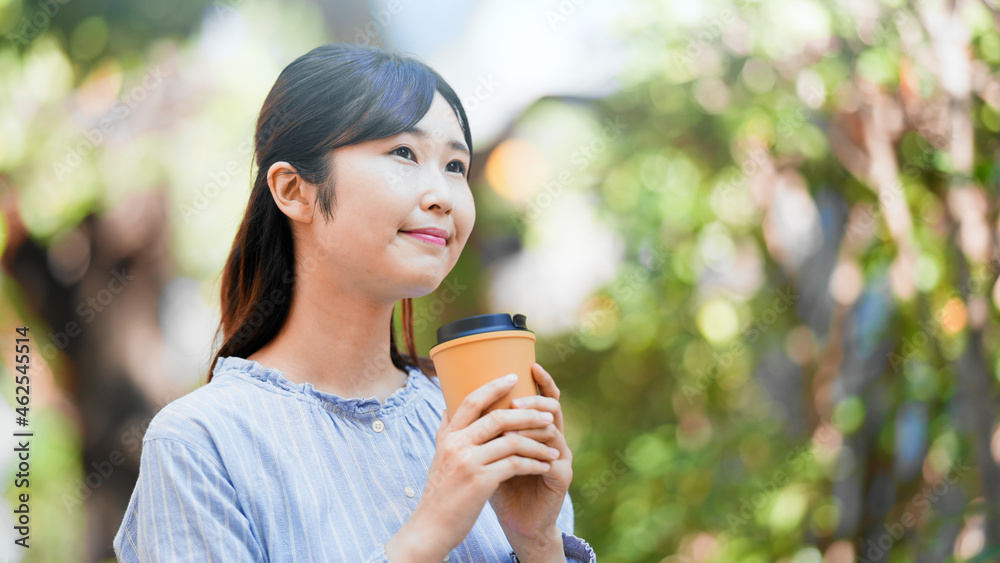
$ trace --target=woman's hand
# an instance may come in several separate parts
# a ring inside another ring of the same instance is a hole
[[[514,403],[515,409],[547,412],[553,414],[553,422],[541,428],[508,432],[500,439],[534,441],[556,449],[559,453],[558,459],[552,460],[550,469],[540,474],[514,476],[500,484],[489,500],[507,537],[519,559],[525,561],[563,555],[562,536],[555,523],[572,480],[572,454],[567,446],[563,432],[563,416],[559,399],[560,392],[551,376],[536,362],[532,367],[532,372],[542,394],[516,399]]]
[[[501,483],[513,477],[529,475],[534,476],[551,470],[550,464],[538,460],[552,461],[546,445],[523,436],[512,435],[496,439],[505,432],[544,428],[556,419],[544,417],[542,409],[495,409],[483,417],[482,412],[510,391],[516,379],[499,378],[473,390],[458,406],[452,419],[446,408],[436,435],[436,450],[429,469],[427,484],[414,512],[400,531],[403,538],[385,545],[391,561],[416,560],[441,561],[446,554],[465,539],[490,497]]]

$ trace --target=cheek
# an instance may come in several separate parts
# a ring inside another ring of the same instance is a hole
[[[325,240],[324,245],[332,253],[342,260],[356,261],[365,257],[370,258],[383,250],[387,244],[386,231],[392,227],[386,227],[384,218],[379,222],[378,214],[365,207],[359,207],[348,201],[338,201],[337,211],[332,221],[323,227],[319,235]]]
[[[369,238],[380,239],[386,236],[394,236],[407,217],[407,213],[404,207],[405,202],[402,195],[398,193],[377,174],[366,174],[353,178],[350,193],[338,194],[338,208],[343,210],[338,216],[342,223],[343,231],[350,235],[358,236],[365,234]]]
[[[460,223],[459,227],[463,232],[467,239],[474,226],[476,218],[476,212],[475,203],[470,193],[462,206],[460,215],[456,215],[456,222]]]

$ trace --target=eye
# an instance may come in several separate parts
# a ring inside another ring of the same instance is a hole
[[[399,154],[405,158],[412,160],[416,160],[413,156],[413,152],[410,148],[405,146],[401,146],[394,149],[389,154]],[[400,151],[405,151],[405,154],[400,154]]]
[[[465,166],[463,162],[459,160],[456,160],[449,163],[449,166],[453,165],[457,165],[457,169],[453,170],[454,171],[464,175],[465,171]]]

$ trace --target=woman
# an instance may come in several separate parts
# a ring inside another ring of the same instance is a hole
[[[120,561],[368,561],[372,562],[503,561],[597,561],[589,544],[572,534],[572,456],[564,438],[558,387],[538,363],[531,368],[541,392],[516,407],[480,415],[513,385],[502,377],[475,390],[450,414],[432,366],[415,352],[411,298],[431,293],[453,268],[474,226],[475,206],[468,182],[472,145],[465,112],[455,93],[436,72],[415,60],[375,48],[329,43],[302,56],[283,69],[262,106],[255,135],[256,180],[222,277],[222,344],[205,385],[167,405],[154,417],[144,438],[139,479],[113,545]],[[392,322],[395,302],[401,299],[406,356],[398,351]]]

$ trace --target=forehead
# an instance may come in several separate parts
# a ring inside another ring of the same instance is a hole
[[[464,135],[454,110],[440,92],[436,92],[431,105],[427,112],[419,122],[418,120],[417,126],[431,134],[435,140],[444,140],[445,136],[456,136],[461,139]]]

